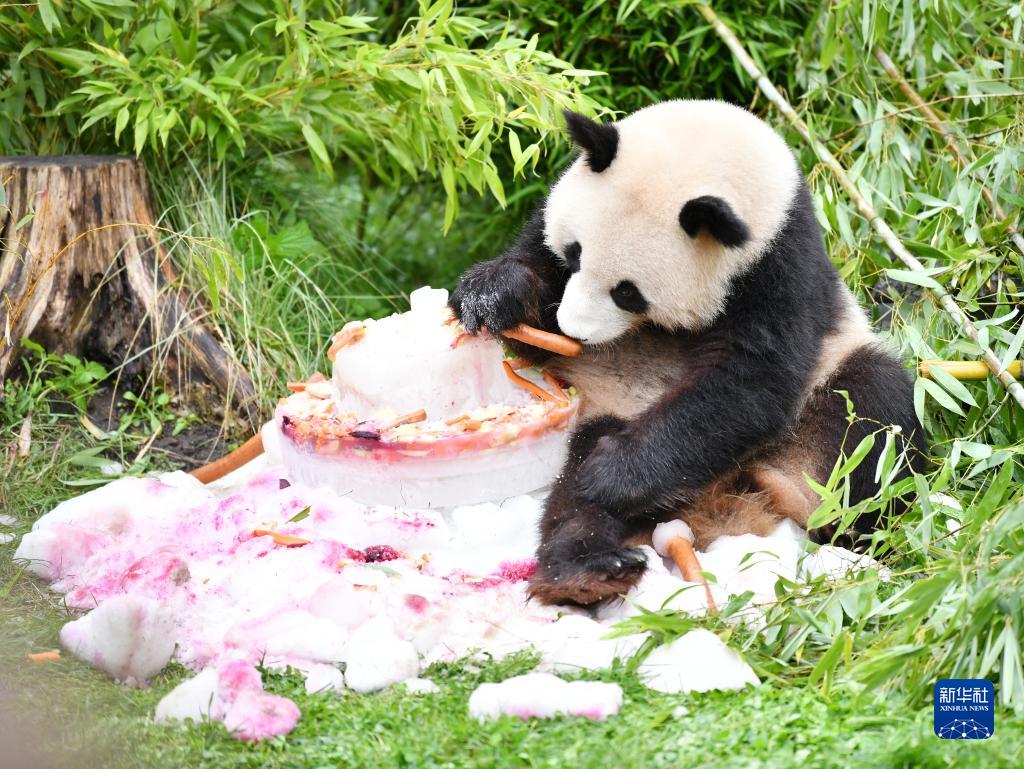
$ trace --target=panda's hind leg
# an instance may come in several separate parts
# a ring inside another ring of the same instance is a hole
[[[911,382],[899,362],[879,346],[868,344],[856,349],[842,361],[831,375],[810,394],[793,434],[757,459],[746,470],[752,486],[768,496],[774,509],[804,527],[821,500],[806,482],[805,475],[824,484],[842,454],[849,455],[865,437],[889,425],[901,425],[899,447],[908,451],[909,469],[924,469],[922,432],[914,411]],[[864,543],[860,538],[875,531],[882,523],[880,513],[862,514],[847,531],[838,532],[835,524],[808,530],[809,539],[818,543],[835,542],[852,548]],[[854,504],[876,493],[879,488],[873,474],[886,441],[876,439],[873,448],[850,475],[850,501]],[[847,396],[858,419],[849,422]],[[895,499],[892,513],[899,514],[904,503]]]
[[[762,490],[753,486],[744,473],[737,472],[721,478],[704,490],[699,497],[676,516],[686,522],[694,533],[694,549],[704,551],[720,536],[751,534],[766,536],[772,533],[785,515],[776,509],[773,498]]]

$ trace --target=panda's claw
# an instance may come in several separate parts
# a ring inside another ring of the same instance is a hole
[[[627,593],[639,581],[647,567],[647,559],[643,551],[634,547],[615,547],[609,550],[570,557],[542,559],[529,584],[529,596],[547,604],[567,604],[583,606],[592,606],[606,602]]]

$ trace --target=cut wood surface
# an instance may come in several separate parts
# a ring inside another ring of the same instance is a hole
[[[0,179],[5,193],[0,210],[0,383],[12,370],[20,353],[20,339],[31,338],[52,353],[70,353],[118,367],[129,377],[158,370],[179,390],[193,383],[211,385],[245,412],[255,404],[255,389],[249,375],[231,363],[214,332],[199,321],[204,308],[180,286],[176,272],[161,247],[154,223],[148,185],[143,166],[133,158],[114,156],[0,157]]]

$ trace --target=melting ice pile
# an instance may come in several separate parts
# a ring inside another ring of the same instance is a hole
[[[270,454],[245,468],[246,478],[214,490],[183,473],[120,480],[63,503],[42,518],[22,540],[16,555],[84,615],[63,627],[60,640],[68,650],[125,682],[141,685],[173,658],[197,673],[168,694],[157,707],[157,720],[209,718],[223,722],[239,739],[260,739],[290,731],[301,714],[293,701],[264,692],[256,665],[291,667],[305,674],[308,691],[373,691],[405,681],[412,692],[429,692],[433,686],[417,677],[429,663],[484,652],[499,657],[529,647],[541,654],[540,672],[551,673],[601,668],[636,651],[644,636],[606,639],[612,624],[644,607],[658,609],[664,604],[692,612],[704,611],[704,591],[682,581],[674,567],[649,551],[651,569],[627,600],[590,616],[576,609],[545,607],[526,599],[525,580],[532,571],[540,499],[527,496],[444,511],[365,506],[326,490],[292,485]],[[803,557],[802,534],[785,523],[770,537],[722,537],[700,556],[705,569],[716,574],[715,600],[753,589],[757,600],[771,601],[777,574],[793,579],[825,572],[845,573],[857,557],[838,548],[821,548],[814,557]],[[654,651],[638,669],[650,687],[669,692],[737,688],[759,682],[747,664],[709,632],[698,630]],[[524,717],[566,713],[601,718],[617,712],[622,697],[613,685],[580,686],[545,677],[480,688],[469,705],[481,719],[505,712]],[[309,541],[303,546],[287,546],[253,532],[267,528]]]

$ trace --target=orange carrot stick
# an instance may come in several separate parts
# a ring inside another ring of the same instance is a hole
[[[52,661],[60,661],[61,656],[59,651],[53,650],[55,651],[47,651],[29,654],[28,657],[29,660],[36,663]]]
[[[254,536],[270,536],[276,544],[288,547],[300,547],[310,543],[310,540],[295,536],[281,533],[276,531],[263,529],[257,529],[253,531]]]
[[[257,433],[240,447],[221,458],[211,463],[192,471],[191,474],[203,484],[207,484],[224,476],[262,454],[264,450],[261,433]]]
[[[546,370],[542,370],[544,380],[554,387],[555,396],[564,404],[568,404],[570,402],[569,398],[562,389],[560,384],[556,377]]]
[[[682,576],[685,581],[699,583],[703,585],[706,595],[709,610],[713,612],[718,611],[707,581],[701,573],[701,567],[691,543],[685,537],[678,537],[670,542],[667,548],[669,554],[680,570]]]
[[[366,328],[361,321],[354,321],[347,324],[335,335],[331,344],[327,352],[327,356],[329,360],[333,361],[338,351],[349,345],[359,341],[365,334]]]
[[[569,337],[544,331],[524,324],[520,324],[501,333],[502,335],[514,340],[567,357],[575,357],[582,353],[583,347],[581,343]]]
[[[542,388],[513,371],[510,365],[507,361],[503,361],[503,367],[508,378],[514,383],[527,390],[539,398],[555,403],[559,403],[558,399]]]
[[[426,420],[427,415],[424,409],[419,409],[419,410],[400,416],[387,425],[386,429],[394,428],[402,425],[416,423]]]

